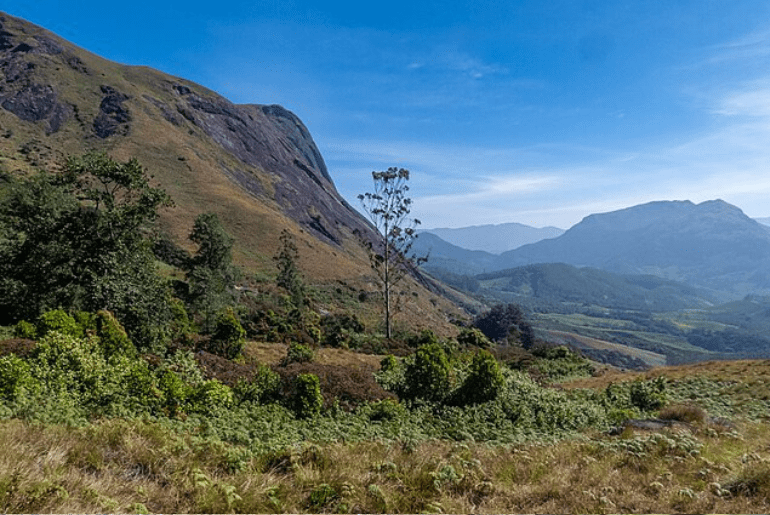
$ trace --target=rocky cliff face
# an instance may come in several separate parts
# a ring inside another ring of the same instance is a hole
[[[319,239],[333,246],[341,246],[354,230],[368,231],[368,224],[338,194],[321,155],[308,130],[297,116],[278,105],[237,105],[203,87],[145,68],[123,66],[98,58],[35,26],[7,15],[0,15],[0,134],[0,148],[6,169],[23,169],[28,166],[53,167],[65,154],[94,149],[104,149],[118,154],[136,148],[140,160],[164,183],[191,180],[205,188],[194,195],[203,199],[202,207],[217,200],[207,198],[206,181],[190,176],[220,174],[243,193],[265,202],[277,204],[278,210]],[[195,210],[195,206],[188,206],[182,194],[183,209]],[[163,152],[179,154],[169,161]]]

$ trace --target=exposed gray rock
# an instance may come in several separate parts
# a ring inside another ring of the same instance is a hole
[[[104,139],[120,131],[124,134],[128,133],[129,128],[128,124],[131,120],[130,113],[122,104],[131,97],[119,92],[110,86],[102,85],[101,90],[104,96],[100,105],[100,111],[93,123],[93,130],[97,136]]]
[[[47,133],[49,135],[58,132],[70,117],[73,111],[72,107],[68,105],[57,103],[47,121],[46,135]]]
[[[5,99],[2,103],[3,108],[11,112],[21,119],[27,121],[39,121],[44,119],[49,116],[57,105],[57,96],[53,88],[49,85],[34,84],[34,83],[25,87],[11,96]]]
[[[164,118],[168,121],[174,125],[179,126],[181,122],[168,105],[155,98],[148,95],[143,95],[143,97],[155,106],[161,113]]]

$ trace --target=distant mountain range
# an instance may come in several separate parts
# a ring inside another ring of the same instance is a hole
[[[564,263],[579,267],[591,267],[621,274],[647,274],[725,293],[736,299],[748,293],[766,293],[770,291],[770,228],[746,216],[740,209],[721,200],[714,200],[697,204],[687,201],[665,201],[653,202],[607,213],[590,215],[559,236],[525,245],[498,255],[473,252],[425,237],[419,246],[424,249],[430,247],[432,255],[427,267],[444,268],[456,274],[477,274],[481,271],[490,272],[539,263]]]
[[[488,252],[494,254],[499,254],[538,241],[559,236],[566,231],[555,227],[537,228],[518,223],[504,223],[491,225],[482,225],[459,228],[437,228],[420,231],[422,233],[430,233],[437,236],[447,242],[464,249]]]

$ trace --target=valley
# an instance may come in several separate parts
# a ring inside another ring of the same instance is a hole
[[[763,512],[770,497],[770,332],[770,228],[725,201],[656,201],[589,216],[567,230],[510,223],[417,231],[409,192],[410,171],[392,165],[371,175],[374,192],[361,193],[361,211],[340,195],[334,180],[346,172],[328,167],[308,128],[293,112],[276,104],[236,104],[205,86],[143,66],[128,66],[102,58],[18,17],[0,13],[0,443],[0,511],[7,513],[406,513]],[[492,184],[502,191],[554,183],[550,178]]]

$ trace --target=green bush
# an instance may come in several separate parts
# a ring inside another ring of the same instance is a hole
[[[350,344],[356,341],[353,336],[364,331],[364,326],[355,315],[341,314],[336,314],[323,317],[320,322],[323,336],[323,344],[327,346],[347,348],[354,347]]]
[[[228,308],[218,316],[213,334],[209,343],[209,348],[210,352],[229,359],[234,359],[240,355],[244,346],[246,333],[232,309]]]
[[[445,398],[451,387],[451,375],[452,371],[446,354],[441,346],[436,343],[421,346],[416,352],[413,362],[408,365],[405,371],[406,393],[407,397],[439,401]]]
[[[86,336],[92,334],[96,331],[96,315],[92,313],[85,311],[77,311],[72,315],[78,325],[83,331],[83,335]]]
[[[323,406],[323,399],[320,389],[320,381],[317,375],[311,374],[300,374],[295,379],[293,383],[292,392],[290,400],[291,406],[297,417],[302,418],[308,418],[318,414]]]
[[[272,402],[277,400],[280,394],[281,384],[281,379],[279,375],[267,366],[263,364],[258,364],[254,377],[250,381],[240,380],[236,383],[233,389],[236,396],[239,402],[252,402],[262,404]]]
[[[340,496],[332,486],[328,484],[322,484],[314,489],[309,496],[308,501],[308,507],[311,511],[318,512],[326,511],[323,508],[329,508],[331,504],[340,499]]]
[[[13,328],[13,334],[15,338],[35,339],[37,331],[36,327],[31,323],[24,320],[20,320]]]
[[[666,399],[666,380],[662,375],[650,381],[639,380],[632,382],[629,393],[631,404],[643,411],[650,411],[659,409],[665,405]]]
[[[0,398],[7,400],[14,401],[23,391],[33,392],[39,388],[38,384],[31,374],[29,364],[20,358],[13,354],[0,357]]]
[[[158,379],[158,387],[163,392],[163,396],[166,406],[170,411],[172,415],[179,412],[183,411],[192,393],[192,389],[173,371],[168,369],[163,371]]]
[[[296,342],[291,342],[287,350],[287,353],[281,362],[282,367],[292,363],[308,363],[315,360],[315,352],[309,347]]]
[[[114,355],[123,355],[131,357],[136,356],[136,349],[128,337],[123,327],[110,311],[102,310],[95,315],[95,326],[96,334],[99,339],[103,351],[108,358]]]
[[[399,402],[391,399],[382,399],[384,400],[368,403],[358,410],[372,421],[384,421],[397,420],[407,416],[408,412]]]
[[[233,391],[227,386],[215,379],[204,382],[200,385],[192,392],[191,399],[193,403],[192,411],[204,413],[210,412],[214,408],[220,407],[223,408],[230,408],[233,404],[234,398]]]
[[[56,331],[65,335],[76,337],[83,337],[83,329],[77,323],[74,318],[61,309],[57,309],[42,314],[38,319],[36,326],[36,332],[39,337],[42,337],[53,331]]]
[[[477,347],[485,349],[492,347],[492,343],[478,328],[463,328],[457,338],[458,344],[464,347]]]
[[[461,405],[472,404],[477,404],[493,400],[496,398],[504,387],[505,381],[499,365],[497,361],[488,351],[481,350],[474,355],[470,368],[470,372],[457,393],[457,403]]]

